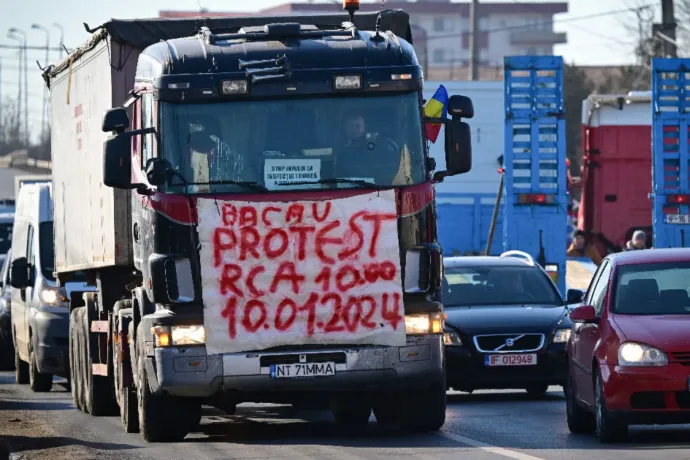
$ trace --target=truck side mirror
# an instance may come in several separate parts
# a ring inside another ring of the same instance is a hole
[[[454,95],[449,98],[448,107],[448,113],[454,118],[465,118],[469,119],[473,118],[474,114],[474,110],[472,101],[470,97],[459,95]]]
[[[103,170],[104,184],[109,187],[128,190],[132,188],[131,175],[131,136],[127,133],[121,133],[110,137],[104,144],[104,157]]]
[[[28,263],[26,257],[21,257],[12,262],[10,269],[10,283],[13,288],[23,289],[29,286],[29,276]]]
[[[113,131],[119,134],[125,132],[125,130],[129,128],[130,124],[129,118],[126,109],[122,107],[116,107],[108,110],[104,116],[102,127],[102,132],[109,132]]]
[[[472,158],[471,135],[470,126],[459,119],[454,119],[446,124],[445,135],[446,171],[444,176],[451,176],[465,173],[470,171],[472,167]]]

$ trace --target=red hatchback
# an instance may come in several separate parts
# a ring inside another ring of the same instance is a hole
[[[593,277],[582,304],[571,312],[572,332],[567,347],[569,374],[565,389],[567,401],[567,420],[570,431],[574,433],[596,432],[603,443],[622,440],[626,437],[629,425],[672,424],[690,423],[690,249],[677,248],[635,251],[608,255]]]

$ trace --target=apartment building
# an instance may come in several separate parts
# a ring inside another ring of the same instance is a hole
[[[479,54],[481,79],[501,79],[503,57],[507,55],[552,55],[554,45],[567,43],[566,33],[553,32],[554,15],[568,12],[568,2],[530,3],[526,1],[508,1],[499,3],[479,3]],[[384,8],[402,8],[410,14],[412,23],[415,49],[425,69],[427,79],[437,80],[446,79],[466,79],[470,53],[469,49],[470,7],[469,2],[452,2],[448,0],[419,0],[413,1],[387,0]],[[341,2],[310,2],[304,3],[290,2],[255,12],[261,15],[315,14],[327,12],[342,11]],[[159,16],[167,18],[200,16],[200,11],[161,11]],[[248,14],[237,12],[218,12],[204,11],[204,16],[238,16]],[[380,2],[362,2],[362,11],[377,11],[380,7]]]

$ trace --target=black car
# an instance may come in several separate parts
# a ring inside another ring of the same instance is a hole
[[[567,304],[580,302],[583,294],[580,290],[568,290],[569,301],[565,302],[551,279],[541,266],[525,254],[523,258],[510,256],[494,257],[444,257],[444,272],[442,296],[446,314],[444,339],[447,363],[447,387],[459,391],[471,392],[480,389],[526,389],[531,395],[545,394],[549,385],[564,385],[566,373],[566,361],[565,352],[572,325]]]
[[[9,282],[9,267],[11,259],[10,255],[10,251],[8,251],[4,260],[0,274],[0,370],[12,370],[14,367],[14,352],[13,341],[11,333],[11,300],[12,288]]]

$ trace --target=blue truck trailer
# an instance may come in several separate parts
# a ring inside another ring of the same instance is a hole
[[[690,159],[688,151],[688,133],[690,117],[690,103],[687,99],[687,86],[690,82],[687,76],[690,71],[690,59],[666,58],[657,58],[652,60],[652,152],[653,248],[686,247],[690,246],[690,191],[688,163]]]
[[[504,58],[505,113],[504,156],[505,179],[502,234],[503,238],[503,251],[520,250],[529,254],[546,269],[562,293],[566,293],[566,254],[565,239],[567,227],[565,116],[563,92],[563,59],[558,56],[514,56]]]

